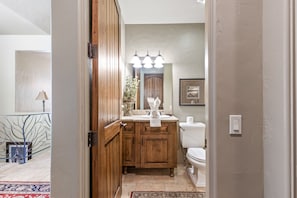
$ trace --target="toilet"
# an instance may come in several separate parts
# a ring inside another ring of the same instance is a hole
[[[206,185],[205,176],[206,162],[205,141],[205,124],[200,122],[186,123],[188,122],[180,122],[180,137],[181,147],[188,151],[186,151],[186,158],[190,165],[191,166],[187,167],[187,172],[193,183],[196,187],[205,187]]]

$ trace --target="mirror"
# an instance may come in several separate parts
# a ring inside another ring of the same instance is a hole
[[[133,68],[133,76],[138,77],[140,81],[135,107],[136,110],[144,110],[149,109],[146,97],[151,97],[156,98],[157,96],[161,100],[161,104],[159,109],[164,111],[165,114],[172,114],[172,64],[165,63],[163,68],[153,68],[149,69],[145,68]]]

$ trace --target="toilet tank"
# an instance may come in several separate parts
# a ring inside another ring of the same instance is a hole
[[[180,138],[181,144],[183,148],[199,147],[203,148],[205,145],[205,124],[201,122],[188,123],[186,122],[181,122],[179,123],[180,127]]]

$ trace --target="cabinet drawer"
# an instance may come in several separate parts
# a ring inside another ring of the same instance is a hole
[[[145,133],[157,133],[155,132],[162,133],[168,133],[170,132],[169,127],[170,126],[166,123],[162,123],[161,126],[162,127],[150,127],[150,124],[149,123],[145,123],[145,124],[142,131],[140,132]]]

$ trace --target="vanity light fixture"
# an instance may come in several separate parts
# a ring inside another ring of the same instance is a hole
[[[155,57],[150,56],[148,51],[147,50],[147,55],[144,57],[140,57],[138,56],[136,50],[135,53],[133,57],[132,58],[131,63],[132,63],[134,68],[141,68],[143,67],[148,69],[151,68],[155,67],[156,68],[162,68],[164,63],[165,63],[164,59],[160,53],[160,51],[159,50],[159,54]]]

